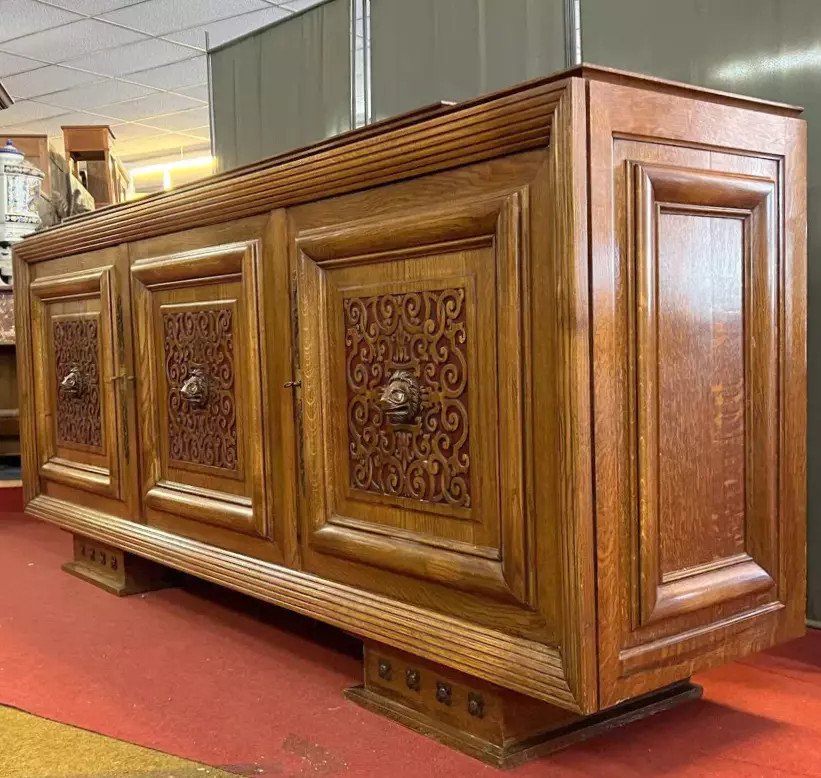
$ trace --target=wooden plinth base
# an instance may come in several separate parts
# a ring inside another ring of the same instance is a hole
[[[63,565],[62,570],[118,596],[127,596],[169,587],[174,585],[174,572],[160,565],[91,539],[74,535],[74,560]]]
[[[369,710],[388,717],[410,728],[494,766],[509,768],[560,749],[626,723],[649,716],[701,696],[701,688],[686,680],[590,716],[582,716],[441,666],[377,644],[365,644],[365,685],[347,689],[344,696]]]

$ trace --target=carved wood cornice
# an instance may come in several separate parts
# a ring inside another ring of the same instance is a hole
[[[124,205],[99,210],[32,237],[15,248],[16,256],[27,263],[80,253],[122,243],[267,212],[273,209],[376,186],[549,145],[553,112],[563,93],[566,82],[542,83],[453,107],[404,125],[394,119],[380,128],[368,128],[320,144],[204,180],[182,188]]]

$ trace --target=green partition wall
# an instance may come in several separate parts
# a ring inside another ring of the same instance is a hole
[[[565,0],[395,0],[370,0],[371,51],[371,97],[373,119],[383,118],[442,100],[460,101],[565,68]]]
[[[351,129],[351,0],[330,0],[318,6],[212,50],[209,55],[211,90],[213,150],[220,171],[303,146]]]

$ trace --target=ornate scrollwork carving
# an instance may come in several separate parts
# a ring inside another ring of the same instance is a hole
[[[466,310],[465,289],[459,288],[349,298],[343,300],[347,372],[347,412],[349,447],[349,475],[351,488],[466,508],[471,506]]]
[[[163,313],[165,367],[168,390],[166,403],[168,422],[169,460],[209,466],[235,471],[239,466],[237,415],[235,391],[235,358],[233,310],[227,306],[208,309],[167,311]]]
[[[98,448],[102,447],[102,428],[98,356],[99,348],[99,328],[97,318],[83,317],[54,319],[52,328],[55,356],[55,370],[57,383],[56,402],[56,437],[59,444],[76,444]]]

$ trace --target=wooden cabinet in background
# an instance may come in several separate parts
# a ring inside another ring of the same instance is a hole
[[[29,512],[70,530],[89,548],[120,549],[337,625],[366,640],[365,683],[350,698],[496,764],[510,764],[697,695],[690,674],[802,634],[805,590],[805,129],[796,109],[588,66],[458,106],[407,116],[112,211],[88,216],[24,241],[15,250],[26,498]]]
[[[80,125],[62,127],[66,158],[69,163],[71,173],[82,182],[93,198],[97,209],[109,205],[126,202],[129,183],[128,175],[114,153],[113,148],[114,135],[108,125]]]

